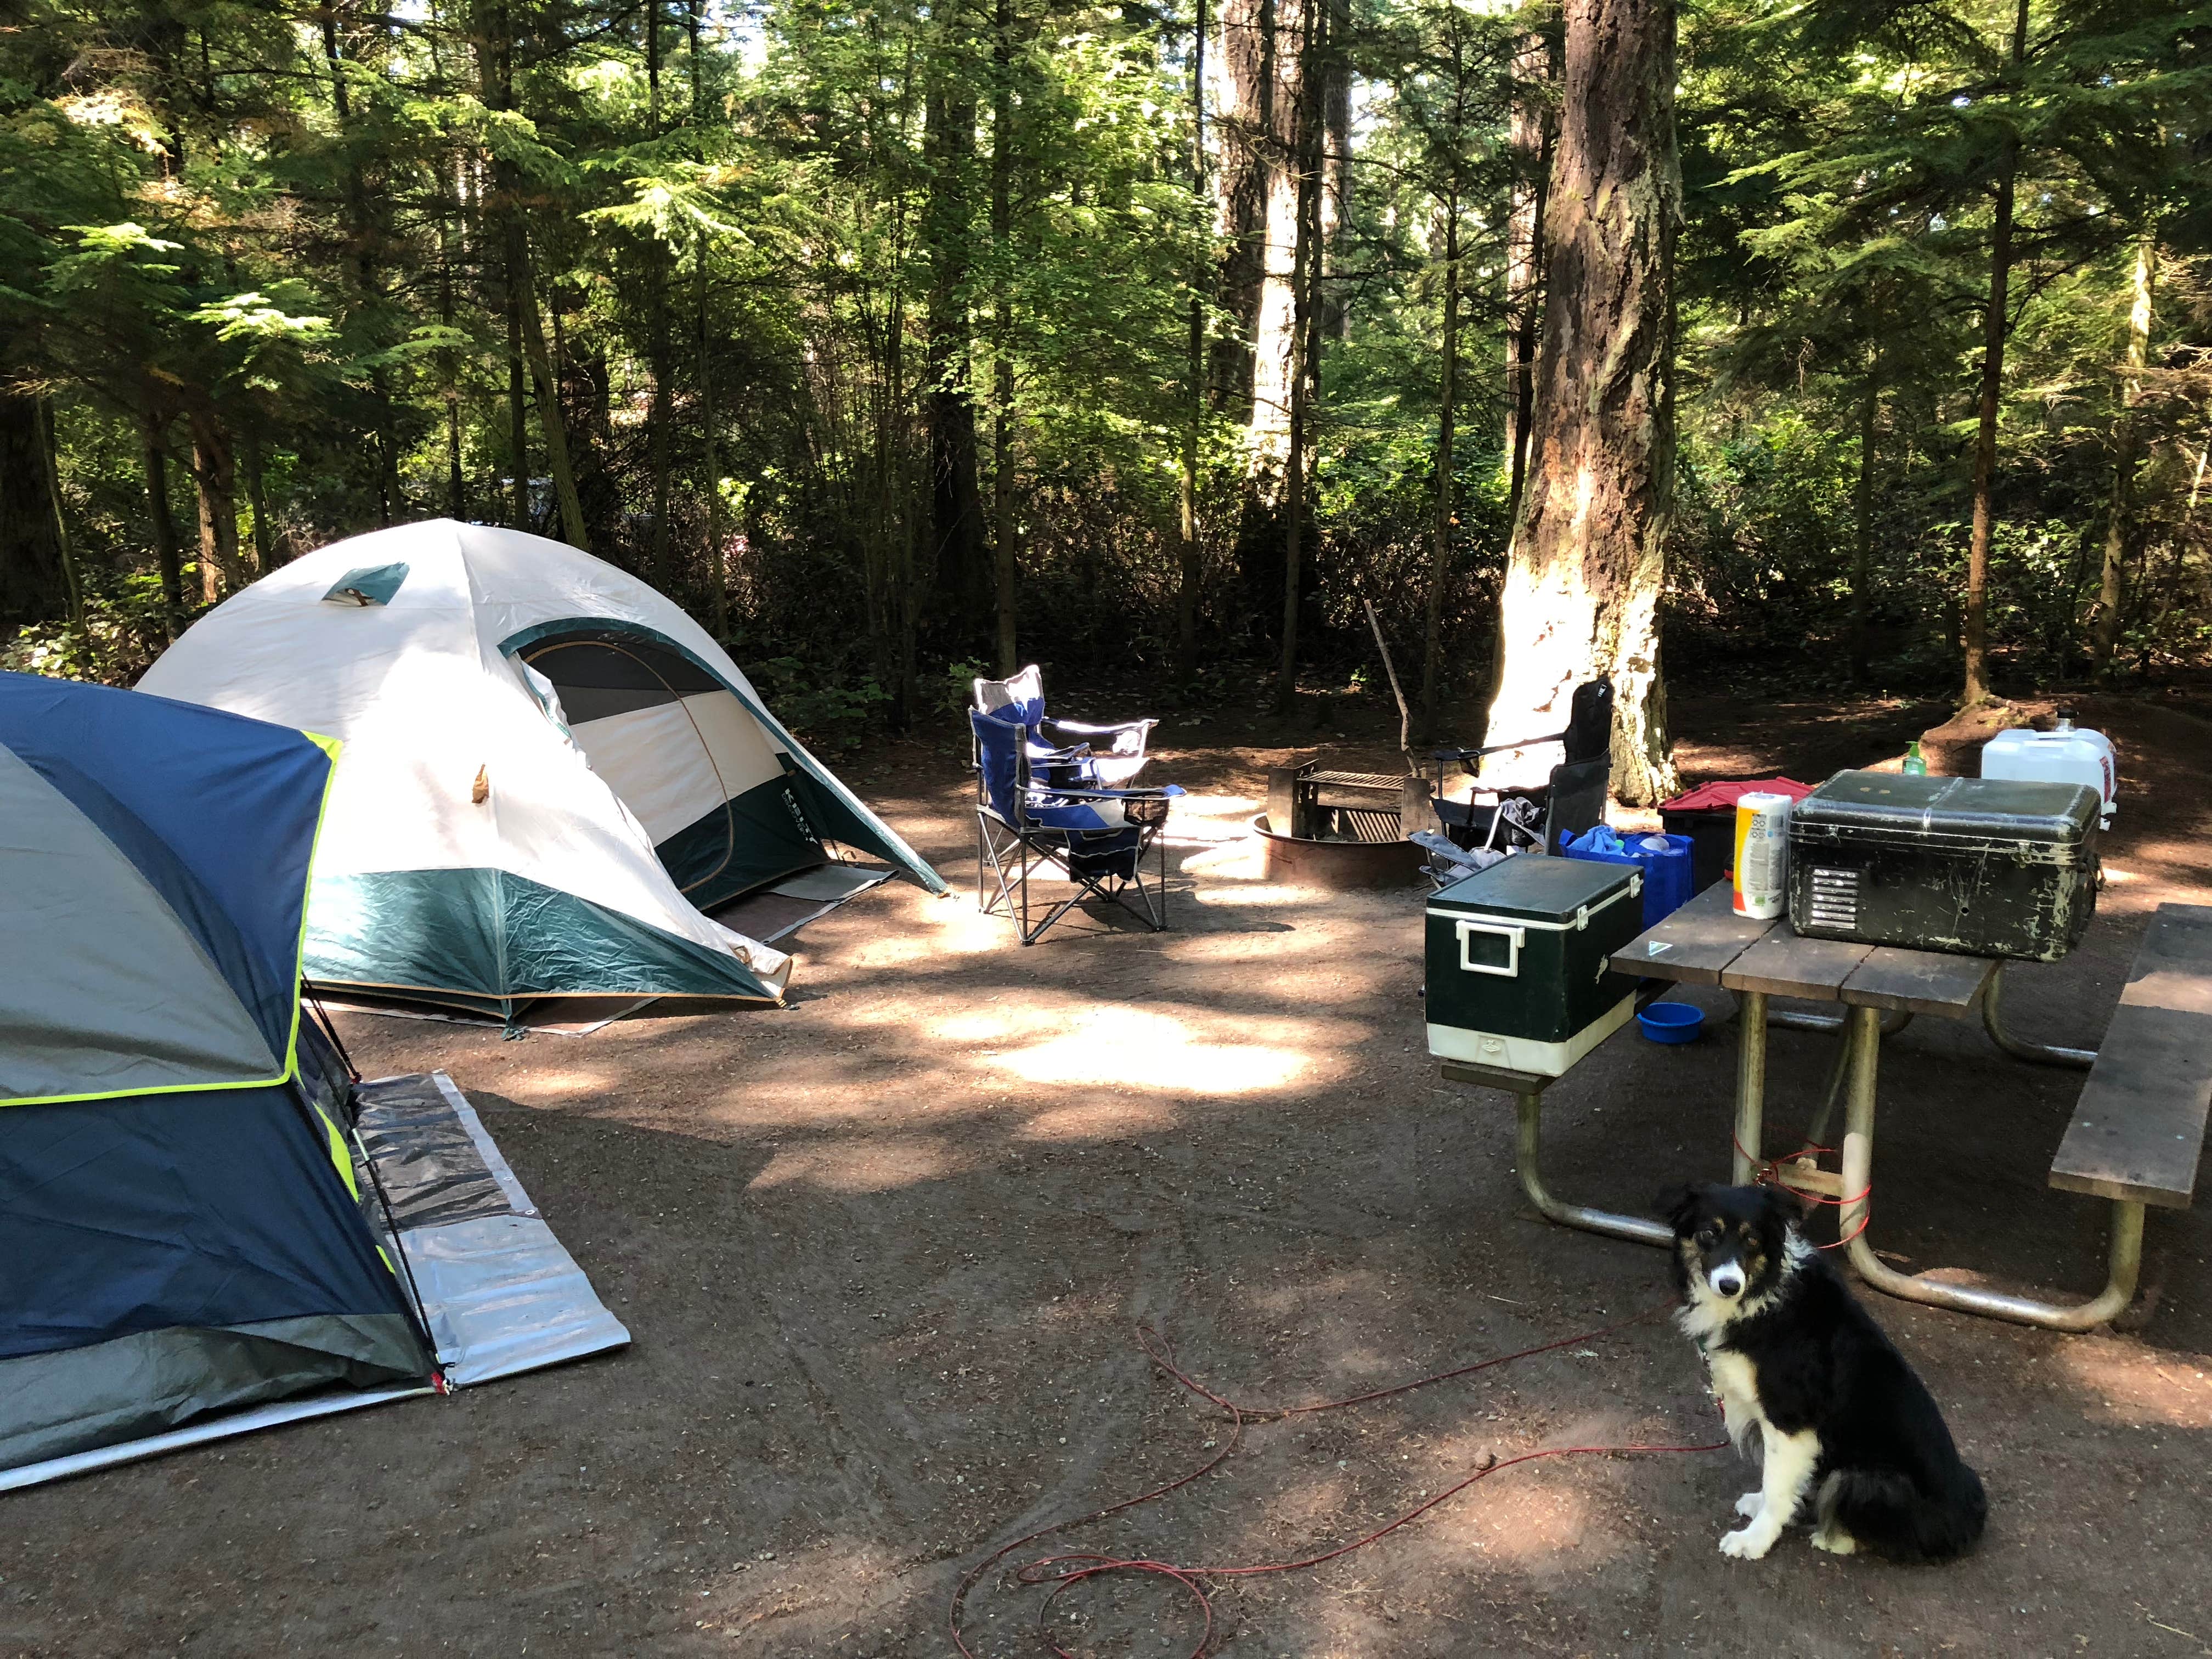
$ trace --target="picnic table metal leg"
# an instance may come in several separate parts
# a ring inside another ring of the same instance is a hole
[[[1626,1240],[1666,1248],[1673,1246],[1671,1230],[1653,1220],[1565,1202],[1550,1194],[1540,1174],[1540,1121],[1542,1090],[1516,1090],[1518,1125],[1516,1168],[1523,1191],[1541,1214],[1558,1224]]]
[[[1838,1218],[1844,1253],[1857,1274],[1874,1288],[1901,1298],[2050,1329],[2075,1332],[2089,1330],[2113,1318],[2132,1301],[2140,1270],[2144,1207],[2140,1202],[2114,1202],[2109,1253],[2108,1282],[2104,1291],[2087,1302],[2069,1305],[1960,1285],[1935,1282],[1890,1268],[1875,1256],[1864,1225],[1870,1202],[1873,1133],[1880,1037],[1875,1010],[1861,1007],[1848,1011],[1850,1072],[1840,1182],[1844,1200]]]
[[[1991,973],[1983,993],[1982,1016],[1986,1033],[1999,1048],[2014,1057],[2030,1063],[2085,1069],[2094,1065],[2098,1051],[2033,1042],[2010,1036],[2002,1027],[2002,1001],[2005,964],[2001,961]]]
[[[1740,1035],[1731,1176],[1737,1185],[1750,1183],[1761,1159],[1769,998],[1764,992],[1739,992]]]

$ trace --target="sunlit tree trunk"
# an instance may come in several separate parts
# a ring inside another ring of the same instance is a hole
[[[2141,394],[2141,377],[2147,363],[2156,254],[2154,227],[2147,227],[2137,241],[2126,355],[2129,374],[2123,382],[2120,410],[2113,432],[2113,465],[2095,626],[2093,637],[2093,669],[2100,682],[2110,679],[2124,599],[2125,561],[2130,536],[2134,483],[2139,449],[2136,406]]]
[[[1219,9],[1222,98],[1216,128],[1220,158],[1213,176],[1218,228],[1224,241],[1216,296],[1230,323],[1215,340],[1211,383],[1218,406],[1249,420],[1254,375],[1253,346],[1266,265],[1268,190],[1271,178],[1281,170],[1287,142],[1278,118],[1286,120],[1292,94],[1285,92],[1279,62],[1278,0],[1223,0]]]
[[[1674,118],[1675,9],[1672,0],[1570,0],[1565,8],[1564,101],[1546,225],[1547,283],[1528,479],[1509,552],[1501,612],[1502,669],[1488,714],[1488,742],[1561,731],[1576,684],[1601,676],[1616,686],[1613,788],[1623,800],[1646,804],[1673,790],[1674,781],[1660,673],[1657,618],[1672,494],[1674,443],[1672,388],[1674,250],[1681,208]],[[1486,781],[1539,781],[1559,757],[1556,748],[1517,750],[1484,768]]]
[[[1987,592],[1999,410],[2008,323],[2007,305],[2019,139],[2016,131],[2008,131],[2000,153],[1996,184],[1974,457],[1972,526],[1961,641],[1964,672],[1961,707],[1970,708],[1992,701],[1987,673]],[[2010,58],[2015,70],[2025,62],[2029,0],[2019,0]]]
[[[1311,275],[1299,269],[1299,244],[1307,199],[1302,161],[1309,149],[1320,155],[1318,87],[1306,87],[1307,65],[1315,60],[1309,36],[1327,0],[1271,0],[1261,18],[1266,28],[1260,60],[1254,67],[1266,77],[1255,113],[1265,124],[1253,137],[1261,173],[1257,185],[1258,282],[1251,331],[1251,401],[1245,434],[1250,466],[1262,500],[1273,499],[1278,482],[1287,485],[1287,448],[1291,422],[1292,386],[1304,349],[1297,289]],[[1310,104],[1316,136],[1310,145],[1301,129]]]

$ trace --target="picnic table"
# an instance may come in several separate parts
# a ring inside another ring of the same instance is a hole
[[[1726,885],[1714,885],[1608,958],[1611,969],[1649,981],[1716,985],[1737,994],[1741,1027],[1731,1163],[1735,1182],[1749,1182],[1761,1171],[1768,1024],[1784,1019],[1844,1031],[1836,1081],[1848,1084],[1840,1171],[1823,1170],[1808,1157],[1779,1166],[1785,1184],[1828,1199],[1838,1211],[1840,1249],[1854,1270],[1873,1287],[1904,1298],[2051,1328],[2085,1331],[2113,1317],[2132,1299],[2140,1267],[2144,1204],[2184,1206],[2190,1201],[2212,1086],[2212,908],[2165,904],[2155,915],[2105,1045],[2115,1058],[2100,1065],[2098,1052],[2033,1042],[2007,1031],[2002,1021],[2002,960],[1799,937],[1784,920],[1759,921],[1735,915]],[[1897,1272],[1879,1260],[1866,1233],[1872,1198],[1876,1091],[1881,1039],[1917,1015],[1963,1018],[1978,1010],[1991,1038],[2007,1054],[2039,1064],[2094,1068],[2051,1175],[2051,1184],[2113,1201],[2106,1287],[2095,1297],[2071,1305]],[[1548,1219],[1608,1236],[1669,1247],[1672,1234],[1654,1221],[1559,1200],[1542,1181],[1540,1160],[1541,1093],[1554,1079],[1447,1060],[1447,1077],[1510,1091],[1519,1107],[1518,1170],[1525,1193]],[[1839,1017],[1768,1010],[1775,996],[1840,1005]],[[1825,1133],[1826,1108],[1811,1139]]]

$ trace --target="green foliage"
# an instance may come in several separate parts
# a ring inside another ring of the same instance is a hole
[[[1188,14],[1072,0],[945,8],[779,0],[750,9],[574,0],[314,9],[24,0],[0,36],[0,396],[37,400],[56,431],[60,507],[89,596],[83,636],[32,613],[8,660],[125,679],[166,637],[149,484],[173,504],[183,601],[336,536],[440,512],[560,533],[542,404],[509,343],[528,276],[588,539],[757,657],[762,690],[811,741],[847,748],[870,720],[955,721],[994,635],[995,510],[1003,467],[1024,659],[1161,681],[1177,649],[1182,453],[1197,449],[1199,688],[1240,689],[1280,617],[1281,525],[1248,451],[1247,316],[1227,282],[1229,205],[1192,194]],[[2124,413],[2133,422],[2120,662],[2151,673],[2205,660],[2212,576],[2203,489],[2212,228],[2205,20],[2167,0],[2033,0],[2029,52],[2010,62],[2010,0],[1697,0],[1682,9],[1677,487],[1666,640],[1671,665],[1842,675],[1864,538],[1867,628],[1878,678],[1936,684],[1954,675],[1996,177],[2012,155],[2020,208],[1992,543],[1991,632],[2002,666],[2021,675],[2078,671],[2093,617]],[[1355,89],[1323,276],[1304,637],[1332,679],[1374,673],[1370,600],[1409,685],[1417,682],[1435,550],[1443,273],[1455,247],[1461,368],[1437,668],[1462,708],[1483,684],[1510,526],[1504,378],[1513,117],[1562,94],[1521,78],[1556,9],[1358,0],[1337,28]],[[2148,237],[2158,267],[2148,366],[2125,369],[2134,251]],[[33,540],[30,528],[0,524],[0,606]],[[1187,356],[1194,290],[1206,343],[1199,386]]]

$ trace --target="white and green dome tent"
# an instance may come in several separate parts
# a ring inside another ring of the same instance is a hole
[[[745,895],[784,894],[767,908],[781,918],[807,915],[896,872],[941,892],[943,879],[777,722],[728,655],[675,604],[638,579],[565,544],[520,532],[441,520],[385,530],[325,546],[242,590],[192,626],[148,672],[140,690],[323,733],[343,741],[309,903],[304,975],[317,985],[446,1004],[507,1018],[544,996],[781,998],[790,959],[703,913]],[[830,844],[884,861],[877,872],[836,863]]]

